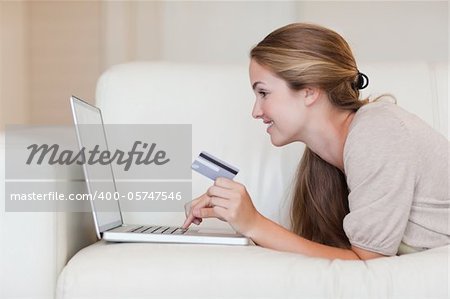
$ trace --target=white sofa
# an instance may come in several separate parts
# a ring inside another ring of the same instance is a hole
[[[15,298],[46,299],[55,297],[56,282],[59,274],[69,259],[80,249],[96,241],[95,234],[92,230],[93,221],[91,213],[15,212],[5,212],[5,139],[4,132],[0,132],[0,267],[0,298],[4,299]],[[23,137],[28,141],[33,139],[32,129],[24,128]],[[62,179],[57,173],[53,173],[53,179]]]
[[[449,246],[418,253],[413,253],[366,261],[332,261],[270,250],[256,246],[241,247],[237,246],[153,244],[119,244],[98,242],[76,254],[61,273],[58,283],[58,298],[123,298],[164,297],[191,298],[240,297],[289,298],[293,297],[316,298],[336,298],[341,297],[364,298],[448,298],[448,265]],[[279,148],[272,147],[262,122],[251,119],[251,110],[254,99],[249,83],[247,66],[215,66],[183,65],[164,62],[137,62],[116,66],[104,73],[98,83],[97,104],[103,109],[105,123],[193,123],[193,157],[204,149],[238,165],[241,171],[236,179],[246,185],[258,210],[268,217],[287,226],[291,178],[303,150],[301,143]],[[395,64],[379,63],[361,65],[360,69],[370,77],[370,86],[363,95],[390,92],[396,96],[399,105],[419,116],[446,135],[447,88],[446,65],[434,66],[416,62]],[[184,213],[125,213],[126,222],[164,223],[170,225],[182,225]],[[193,174],[193,196],[201,195],[212,182]],[[206,220],[202,225],[215,227],[227,225],[217,220]]]
[[[98,242],[92,239],[94,228],[90,216],[83,213],[5,213],[0,213],[2,260],[0,298],[51,298],[56,284],[56,298],[162,298],[166,297],[201,298],[231,297],[288,298],[293,297],[316,298],[448,298],[449,245],[427,251],[367,261],[332,261],[270,250],[256,246],[185,245],[167,244],[121,244]],[[266,216],[288,227],[289,193],[291,178],[303,150],[301,143],[278,148],[272,146],[262,123],[250,118],[254,97],[249,83],[247,66],[215,65],[185,65],[163,62],[137,62],[116,66],[105,72],[99,80],[96,102],[102,108],[105,123],[193,123],[193,156],[203,149],[233,163],[241,169],[236,179],[246,185],[258,210]],[[399,105],[417,114],[442,133],[447,134],[446,114],[448,105],[447,90],[447,65],[430,65],[420,62],[404,63],[373,63],[359,66],[370,78],[370,86],[363,94],[389,92],[396,95]],[[129,223],[154,223],[181,226],[185,213],[124,213],[125,221]],[[203,193],[211,182],[193,173],[193,197]],[[205,220],[201,226],[227,227],[226,223],[215,220]],[[2,176],[0,187],[0,200],[4,201],[4,180]],[[2,148],[0,167],[4,167]],[[33,237],[20,238],[24,232]]]

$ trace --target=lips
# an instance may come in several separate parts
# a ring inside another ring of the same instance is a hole
[[[268,125],[267,130],[271,127],[272,127],[273,123],[273,121],[271,120],[263,120],[264,124],[267,124]]]

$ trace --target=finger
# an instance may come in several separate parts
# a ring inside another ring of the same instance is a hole
[[[196,205],[204,200],[205,200],[206,196],[207,198],[208,196],[206,192],[205,193],[191,201],[191,207],[197,206]]]
[[[182,228],[188,228],[192,222],[193,222],[196,217],[191,213],[190,213],[188,217],[185,220],[182,226]]]
[[[218,218],[218,215],[215,214],[214,208],[201,208],[199,209],[194,209],[193,211],[193,215],[200,218]]]
[[[210,198],[206,193],[194,200],[192,204],[188,207],[189,209],[187,212],[185,211],[186,214],[192,213],[192,210],[196,207],[201,208],[206,207],[210,205]],[[186,216],[187,218],[187,215]]]
[[[195,206],[192,206],[192,208],[193,210],[198,209],[211,207],[211,196],[205,193],[205,195],[199,200]]]
[[[202,219],[194,216],[193,217],[192,219],[186,219],[183,225],[182,224],[182,228],[187,228],[189,227],[191,223],[193,223],[197,225],[199,225],[202,221]]]
[[[195,218],[199,218],[192,214],[193,209],[199,209],[210,206],[211,203],[210,202],[211,199],[206,193],[196,199],[197,201],[197,203],[196,204],[191,206],[189,213],[182,227],[185,228],[189,227]]]
[[[187,202],[184,206],[185,212],[186,217],[188,217],[188,215],[193,207],[204,197],[206,193],[192,200]]]
[[[197,208],[201,208],[208,207],[210,204],[210,200],[211,200],[210,196],[206,193],[199,197],[197,202],[196,203],[192,205],[191,210]]]
[[[214,185],[220,187],[227,189],[233,189],[233,188],[237,183],[232,180],[229,179],[224,177],[218,177],[215,181]]]
[[[234,192],[230,189],[214,185],[213,184],[207,191],[208,196],[213,197],[213,196],[228,199],[233,197]]]
[[[227,220],[226,214],[227,216],[227,209],[223,208],[219,206],[214,206],[213,209],[216,215],[218,215],[218,218],[223,221],[227,221],[226,218]]]
[[[191,213],[192,209],[194,205],[193,204],[194,200],[195,201],[199,199],[196,199],[192,200],[188,202],[184,205],[185,213],[185,217],[188,218]]]
[[[191,210],[192,205],[192,201],[187,202],[184,206],[185,212],[185,217],[189,217],[188,216]]]
[[[218,218],[222,220],[225,220],[227,211],[225,208],[219,206],[215,206],[212,208],[208,208],[194,209],[193,213],[196,217],[207,218]]]
[[[213,207],[216,206],[221,207],[227,209],[229,208],[230,202],[228,199],[226,199],[218,197],[213,196],[212,198],[211,196],[211,204]]]

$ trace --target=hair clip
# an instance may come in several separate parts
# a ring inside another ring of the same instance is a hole
[[[365,74],[358,71],[356,86],[359,89],[363,89],[367,87],[369,83],[369,79]]]

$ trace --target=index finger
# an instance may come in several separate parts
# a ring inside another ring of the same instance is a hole
[[[196,199],[196,202],[198,199],[198,201],[195,205],[197,206],[204,207],[208,206],[210,203],[210,197],[205,193]],[[189,214],[186,219],[182,227],[185,228],[189,227],[190,225],[196,217],[193,215],[193,211],[194,210],[190,209]]]
[[[186,219],[182,226],[183,229],[188,228],[193,221],[195,217],[192,213],[192,211]]]

